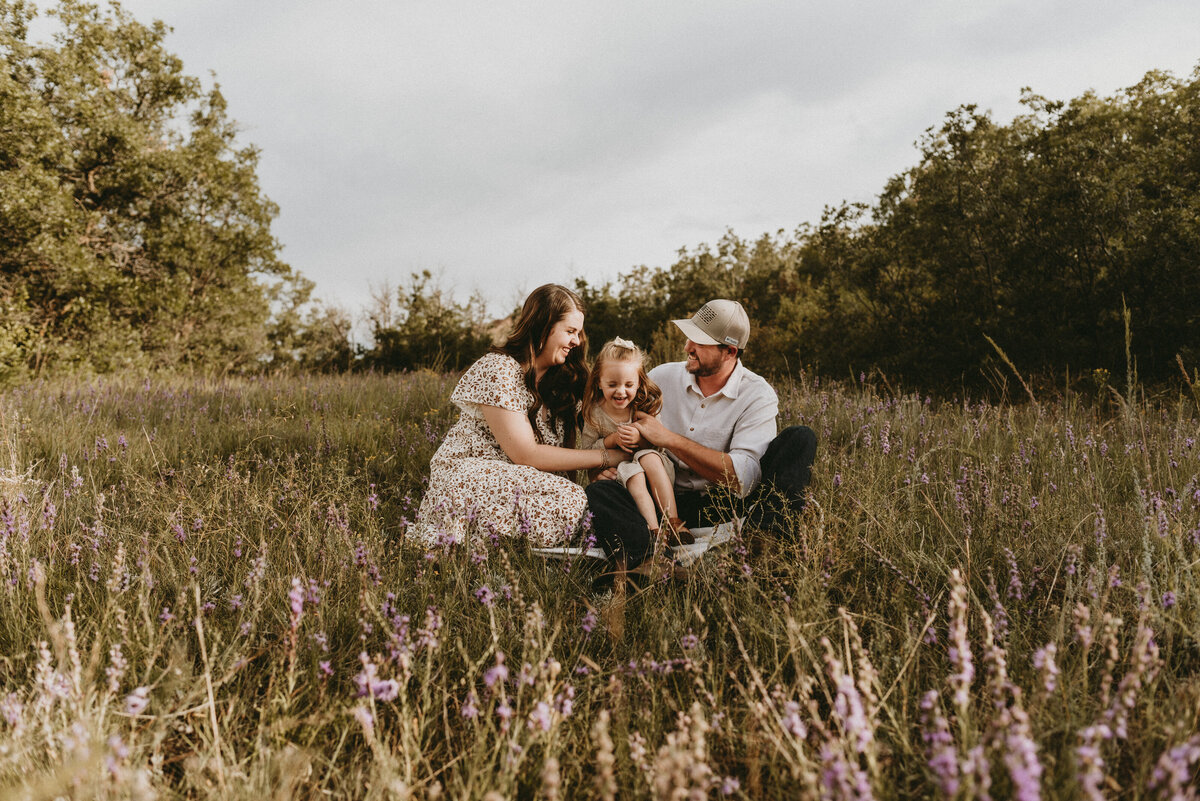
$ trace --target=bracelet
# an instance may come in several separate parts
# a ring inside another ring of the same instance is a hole
[[[601,460],[600,469],[608,469],[611,465],[611,458],[608,450],[606,447],[601,449],[602,458]]]

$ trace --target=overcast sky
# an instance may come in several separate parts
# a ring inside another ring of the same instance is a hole
[[[716,242],[727,228],[746,238],[819,220],[823,206],[847,200],[872,202],[889,177],[916,163],[915,139],[957,105],[974,102],[1004,122],[1017,113],[1021,87],[1064,101],[1092,89],[1105,96],[1135,83],[1151,68],[1187,77],[1200,62],[1200,2],[1056,2],[1045,0],[808,2],[611,0],[536,2],[430,0],[338,3],[303,0],[128,0],[122,4],[144,23],[157,17],[174,28],[166,43],[193,76],[214,73],[247,142],[261,147],[260,182],[281,210],[273,228],[287,261],[317,283],[317,296],[358,312],[371,285],[429,268],[462,297],[479,288],[499,314],[544,281],[604,281],[637,265],[668,266],[679,248]]]

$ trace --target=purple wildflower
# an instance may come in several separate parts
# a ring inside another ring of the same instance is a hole
[[[1192,736],[1186,741],[1163,752],[1157,761],[1147,786],[1152,790],[1159,789],[1165,790],[1171,799],[1192,799],[1196,797],[1192,778],[1195,766],[1200,762],[1200,734]]]
[[[553,721],[553,711],[550,705],[544,701],[540,701],[529,715],[528,726],[531,730],[539,730],[546,732],[551,729]]]
[[[559,714],[564,718],[569,717],[573,713],[574,700],[576,692],[573,686],[568,684],[563,691],[557,694],[555,698],[555,707]]]
[[[1037,757],[1037,746],[1032,737],[1028,716],[1019,704],[1015,703],[1009,709],[1011,717],[1004,738],[1005,751],[1004,758],[1013,786],[1014,797],[1020,801],[1038,801],[1040,797],[1040,781],[1043,769]]]
[[[400,688],[398,683],[395,679],[380,680],[377,674],[378,668],[365,652],[359,656],[364,669],[352,679],[357,687],[358,697],[370,696],[379,701],[391,701],[398,697]]]
[[[486,607],[490,607],[494,606],[496,595],[487,585],[482,585],[473,593],[476,600]]]
[[[514,711],[505,700],[496,709],[496,714],[501,722],[501,730],[507,732],[509,728]]]
[[[1007,590],[1007,597],[1011,600],[1023,600],[1024,596],[1024,590],[1020,575],[1020,571],[1013,553],[1008,547],[1004,549],[1009,569],[1009,582]]]
[[[949,725],[942,711],[939,693],[935,690],[930,690],[923,697],[920,703],[923,733],[922,734],[926,747],[927,764],[933,773],[938,787],[944,797],[953,799],[957,794],[960,786],[959,767],[953,739],[949,729]]]
[[[139,686],[127,695],[125,699],[125,714],[132,716],[136,716],[142,714],[149,704],[149,688],[144,686]]]
[[[1112,733],[1107,725],[1101,723],[1086,728],[1079,732],[1079,744],[1075,749],[1077,769],[1076,777],[1085,797],[1091,801],[1102,801],[1107,797],[1103,791],[1105,762],[1101,750],[1102,742],[1112,738]]]
[[[374,718],[370,710],[366,707],[361,705],[355,707],[352,713],[361,726],[365,735],[369,738],[374,737]]]
[[[837,694],[834,703],[834,710],[846,736],[854,745],[857,753],[864,753],[873,740],[873,731],[864,709],[861,696],[852,676],[843,673],[836,676]]]
[[[949,638],[948,655],[953,671],[948,678],[948,682],[954,694],[954,703],[960,714],[964,714],[968,705],[970,688],[975,676],[975,670],[967,630],[967,590],[960,571],[957,567],[952,571],[951,590],[948,612],[949,622]]]
[[[479,715],[478,702],[478,697],[472,688],[468,693],[467,697],[462,706],[460,712],[461,716],[469,720],[473,720]]]
[[[802,740],[806,738],[808,734],[808,729],[801,717],[800,713],[802,708],[796,701],[786,701],[784,705],[781,721],[784,730],[798,739]]]
[[[1046,694],[1052,694],[1056,689],[1059,670],[1055,661],[1057,646],[1055,642],[1051,642],[1034,652],[1032,659],[1033,666],[1038,670],[1042,680],[1042,687]]]
[[[483,678],[486,686],[492,688],[498,683],[502,684],[507,681],[509,674],[508,670],[504,663],[505,658],[503,653],[498,652],[496,655],[496,665],[486,671]]]
[[[291,590],[289,591],[290,621],[291,628],[294,630],[298,627],[303,614],[304,600],[304,589],[302,581],[299,577],[293,577]]]

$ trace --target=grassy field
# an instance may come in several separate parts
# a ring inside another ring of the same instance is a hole
[[[474,553],[465,546],[431,554],[403,544],[429,458],[456,414],[447,402],[453,376],[415,375],[213,381],[174,379],[32,384],[0,395],[0,791],[4,798],[795,798],[799,797],[1194,798],[1200,747],[1200,429],[1193,398],[1066,399],[1014,406],[893,395],[873,386],[801,381],[780,389],[784,423],[808,423],[821,439],[810,506],[797,524],[798,542],[757,549],[738,542],[707,559],[688,582],[650,586],[618,604],[591,591],[592,566],[539,560],[514,541]]]

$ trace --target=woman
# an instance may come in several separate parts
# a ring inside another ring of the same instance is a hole
[[[425,547],[470,537],[476,545],[485,536],[521,536],[540,548],[562,544],[576,533],[587,506],[584,489],[560,473],[584,469],[602,469],[629,458],[629,454],[619,449],[574,450],[579,407],[587,374],[583,303],[574,291],[549,283],[531,292],[507,341],[478,360],[461,378],[450,398],[460,409],[460,416],[433,457],[429,485],[409,537]]]

